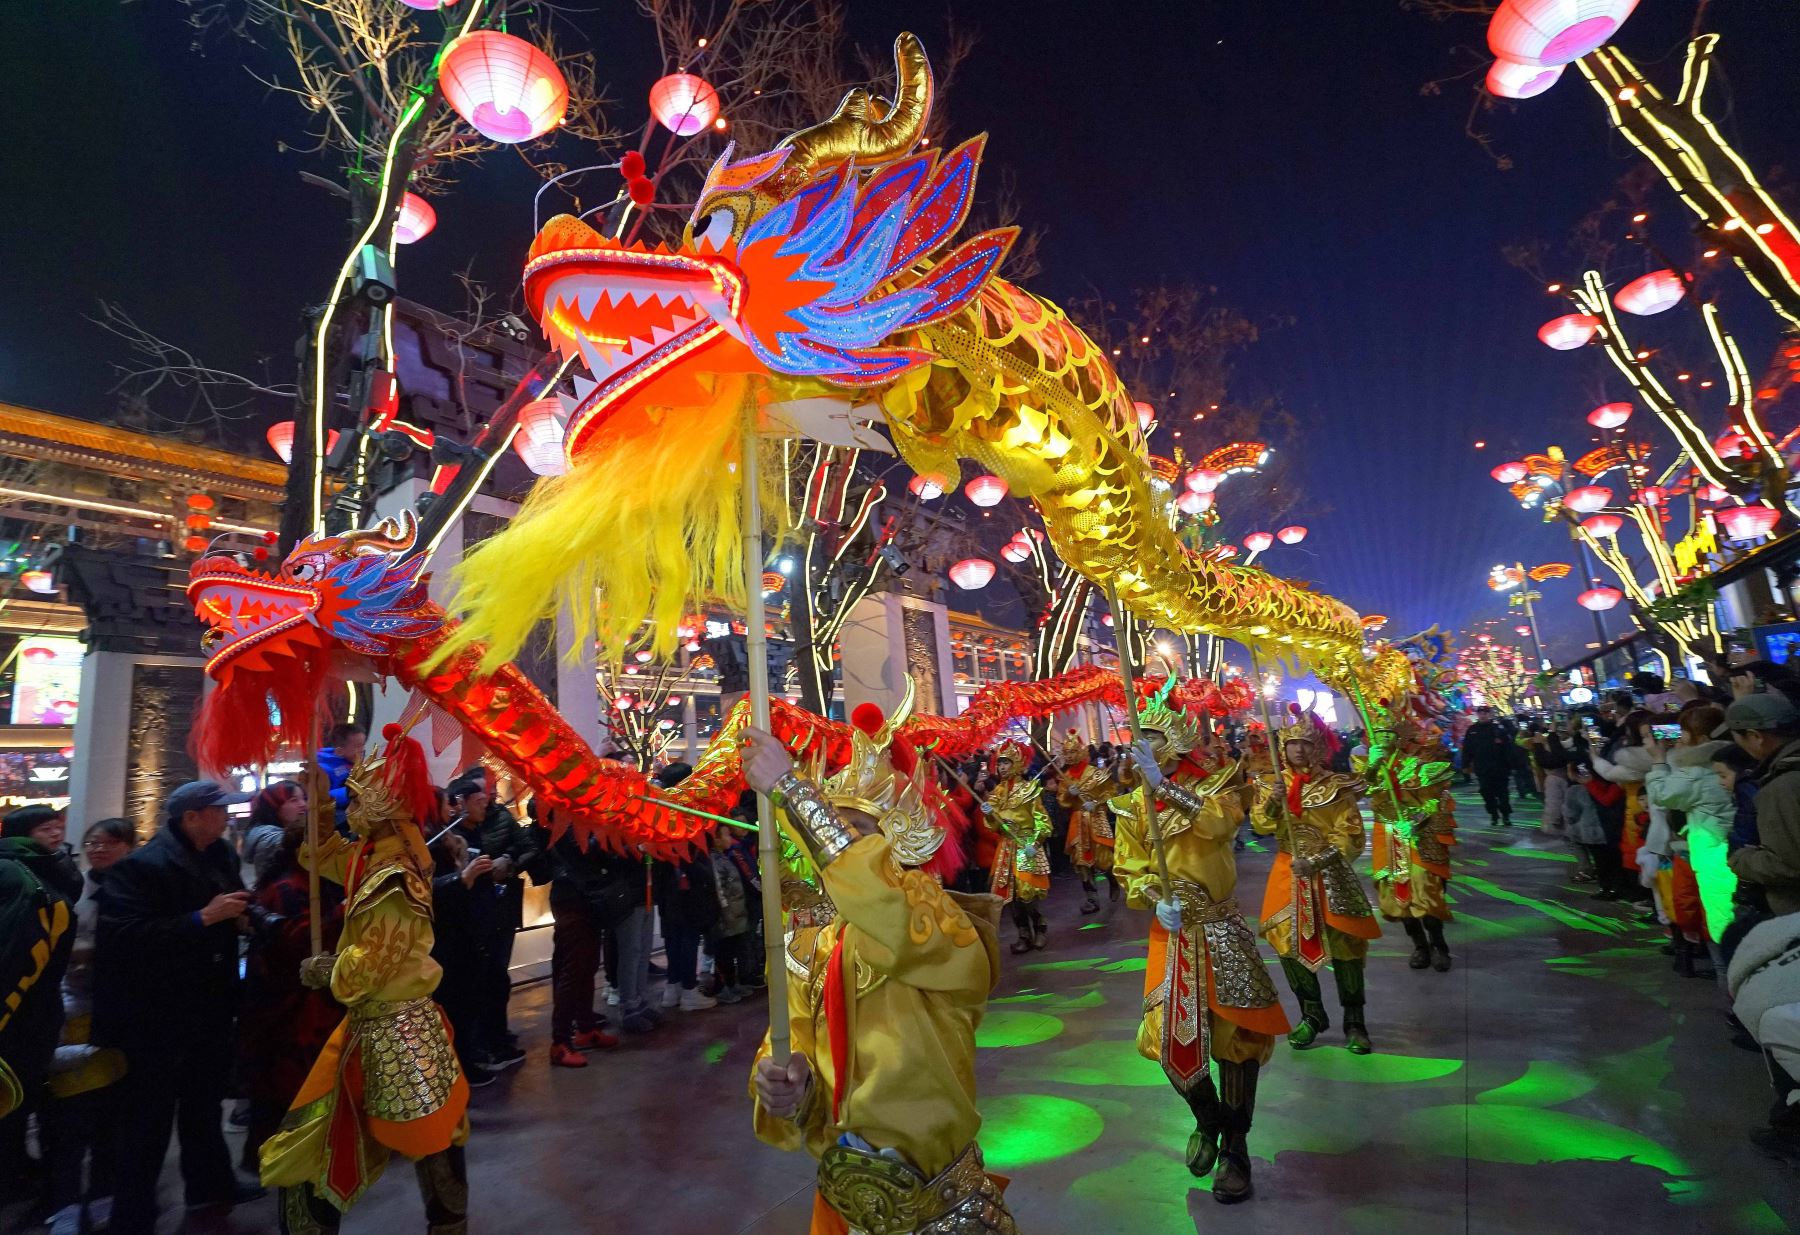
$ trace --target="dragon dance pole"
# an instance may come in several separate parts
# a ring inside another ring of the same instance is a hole
[[[1162,897],[1166,899],[1171,891],[1164,840],[1157,812],[1154,794],[1146,780],[1144,784],[1147,826],[1156,862]],[[1123,685],[1125,709],[1134,744],[1144,740],[1140,721],[1134,671],[1131,664],[1128,638],[1117,649]],[[1125,615],[1117,594],[1116,586],[1109,581],[1106,587],[1106,594],[1112,615],[1116,635],[1125,631]]]
[[[1286,787],[1285,773],[1280,760],[1278,735],[1271,722],[1267,696],[1263,688],[1260,660],[1255,648],[1246,644],[1246,649],[1250,654],[1255,682],[1255,691],[1265,727],[1276,791],[1282,806],[1282,826],[1286,830],[1290,853],[1297,858],[1300,854],[1294,845],[1291,820],[1286,813]]]
[[[759,446],[757,405],[748,395],[744,402],[740,472],[743,486],[743,532],[745,579],[747,588],[746,647],[752,724],[767,733],[771,726],[765,606],[760,584],[764,559],[759,487]],[[765,943],[765,972],[769,1001],[769,1038],[771,1059],[785,1066],[790,1054],[787,980],[782,907],[780,842],[769,797],[758,793],[758,844]]]
[[[320,956],[323,951],[323,931],[318,850],[319,830],[325,818],[331,818],[335,824],[335,813],[329,793],[329,781],[314,752],[306,757],[303,783],[307,797],[308,824],[307,831],[307,852],[310,956]]]

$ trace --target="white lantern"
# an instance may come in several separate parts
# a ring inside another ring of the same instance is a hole
[[[1634,406],[1628,402],[1613,402],[1601,405],[1588,414],[1587,420],[1590,425],[1605,430],[1621,427],[1629,420]]]
[[[1005,481],[998,476],[983,475],[973,478],[964,488],[964,493],[973,504],[979,507],[994,507],[1008,494],[1008,487]]]
[[[1306,538],[1308,531],[1306,527],[1299,525],[1291,525],[1280,529],[1276,534],[1278,540],[1287,545],[1292,545],[1300,543]]]
[[[1490,67],[1486,76],[1486,86],[1489,92],[1498,97],[1514,99],[1527,99],[1545,92],[1559,80],[1563,72],[1562,65],[1545,67],[1521,63],[1501,57]]]
[[[1270,548],[1275,540],[1272,534],[1264,531],[1257,531],[1245,535],[1243,539],[1244,547],[1253,553],[1260,553]]]
[[[1604,44],[1634,10],[1638,0],[1502,0],[1490,21],[1487,34],[1489,49],[1497,56],[1523,64],[1548,67],[1568,64]]]
[[[1582,521],[1581,527],[1595,537],[1615,537],[1624,523],[1619,516],[1602,513],[1592,515]]]
[[[394,239],[401,244],[412,244],[426,236],[433,230],[436,220],[435,210],[427,200],[415,193],[408,191],[403,196],[394,230]]]
[[[1188,489],[1194,493],[1211,494],[1217,489],[1226,477],[1226,473],[1216,469],[1202,467],[1194,469],[1187,474],[1185,482]]]
[[[1194,516],[1204,513],[1212,507],[1214,499],[1211,493],[1201,493],[1188,490],[1180,494],[1176,500],[1176,506],[1183,514]]]
[[[514,448],[533,473],[542,476],[561,475],[567,470],[560,400],[553,395],[527,404],[519,413],[518,429],[514,438]]]
[[[1640,316],[1654,315],[1674,307],[1686,294],[1685,282],[1672,270],[1664,269],[1646,274],[1626,284],[1613,297],[1614,305],[1622,311]]]
[[[1591,611],[1599,612],[1612,609],[1622,600],[1623,594],[1619,589],[1603,586],[1590,589],[1580,594],[1577,598],[1578,603]]]
[[[983,558],[971,558],[962,560],[951,566],[948,573],[952,581],[962,590],[976,590],[987,585],[992,579],[997,569],[994,563]]]
[[[1493,468],[1490,472],[1491,477],[1497,482],[1510,485],[1522,480],[1528,473],[1528,466],[1521,461],[1508,461]]]
[[[659,79],[652,87],[649,96],[650,108],[657,121],[678,136],[690,136],[699,133],[711,125],[720,112],[720,102],[716,90],[702,78],[688,73],[675,73]]]
[[[1612,490],[1604,486],[1590,485],[1571,490],[1564,496],[1564,505],[1570,510],[1580,514],[1591,514],[1599,512],[1612,502],[1613,495]]]
[[[1537,332],[1539,340],[1555,350],[1572,350],[1583,346],[1589,342],[1598,331],[1600,323],[1598,318],[1584,313],[1573,313],[1556,318],[1544,324]]]
[[[909,491],[923,501],[935,500],[944,493],[947,480],[943,475],[935,473],[915,475],[908,483]]]

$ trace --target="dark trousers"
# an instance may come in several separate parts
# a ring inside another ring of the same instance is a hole
[[[497,1055],[511,1047],[512,1038],[508,1023],[508,1007],[511,989],[510,964],[516,927],[501,927],[496,930],[483,951],[478,982],[475,1034],[479,1050]]]
[[[552,972],[552,1042],[564,1045],[570,1045],[575,1034],[596,1028],[599,1022],[594,1006],[596,972],[600,957],[600,932],[591,912],[580,900],[554,904]]]
[[[714,942],[715,970],[722,986],[741,986],[754,970],[752,954],[756,935],[749,930],[738,934],[716,938]]]
[[[115,1135],[115,1204],[110,1229],[116,1235],[152,1235],[157,1217],[157,1188],[172,1129],[179,1135],[181,1171],[189,1204],[228,1198],[236,1184],[222,1128],[221,1106],[229,1082],[226,1045],[233,1039],[229,1022],[214,1033],[198,1033],[179,1046],[165,1051],[128,1050],[129,1071],[117,1084]]]
[[[1510,818],[1511,811],[1510,794],[1510,769],[1503,768],[1495,770],[1477,770],[1476,777],[1484,806],[1492,818]]]
[[[663,924],[663,932],[669,984],[690,990],[696,986],[698,973],[698,952],[703,932],[684,924],[671,924],[665,920]]]
[[[45,1103],[41,1113],[44,1148],[50,1172],[50,1207],[54,1212],[85,1199],[114,1195],[114,1174],[117,1155],[115,1144],[117,1082],[113,1085]],[[91,1151],[92,1163],[84,1186],[84,1171]]]

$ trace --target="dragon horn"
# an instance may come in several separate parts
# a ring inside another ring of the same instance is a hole
[[[901,33],[895,41],[896,101],[875,98],[859,87],[848,92],[829,120],[791,135],[780,144],[793,150],[780,172],[784,180],[802,181],[819,169],[851,158],[866,166],[890,162],[913,151],[922,137],[932,107],[933,77],[923,45],[915,34]]]

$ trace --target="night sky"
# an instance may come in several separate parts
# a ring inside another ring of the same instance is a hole
[[[1117,298],[1155,281],[1208,283],[1251,316],[1294,318],[1248,352],[1239,369],[1246,389],[1278,392],[1304,423],[1305,486],[1328,508],[1305,545],[1270,556],[1271,568],[1314,581],[1361,610],[1391,613],[1396,631],[1501,615],[1483,576],[1497,560],[1568,560],[1568,541],[1519,509],[1486,469],[1551,440],[1584,449],[1596,370],[1536,342],[1535,327],[1565,308],[1501,259],[1503,244],[1564,234],[1636,161],[1574,71],[1545,96],[1493,114],[1484,126],[1516,167],[1504,172],[1462,131],[1476,74],[1423,98],[1421,85],[1473,64],[1482,23],[1437,25],[1381,0],[1278,3],[988,2],[951,6],[982,35],[951,96],[956,138],[986,129],[990,161],[1016,173],[1025,224],[1045,229],[1037,291],[1063,299],[1096,287]],[[0,253],[0,398],[71,415],[107,415],[117,345],[85,319],[104,296],[213,363],[291,374],[298,307],[319,296],[344,239],[338,203],[295,176],[316,164],[277,145],[299,134],[297,113],[245,75],[231,43],[195,55],[174,3],[60,0],[0,5],[0,182],[6,186]],[[449,275],[465,264],[495,285],[511,285],[531,235],[531,173],[502,154],[439,203],[439,229],[408,256],[402,293],[453,309],[462,303]],[[1790,154],[1800,29],[1788,5],[1766,1],[1713,6],[1709,27],[1723,33],[1720,91],[1727,135],[1764,171]],[[639,99],[657,73],[653,47],[632,4],[611,0],[586,19],[615,98]],[[1672,80],[1694,6],[1685,0],[1645,0],[1618,41],[1659,80]],[[904,27],[941,40],[945,4],[852,2],[854,36],[879,47]],[[1545,585],[1544,617],[1554,656],[1573,654],[1593,634],[1571,580]],[[1753,372],[1767,355],[1774,329],[1753,304],[1738,318]],[[1674,217],[1680,208],[1659,184],[1654,205]]]

